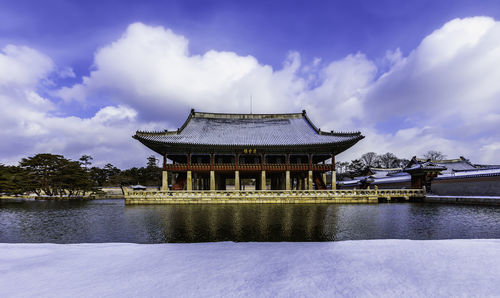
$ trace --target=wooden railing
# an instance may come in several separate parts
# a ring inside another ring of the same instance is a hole
[[[311,165],[311,167],[307,164],[263,164],[265,165],[257,164],[215,164],[212,166],[209,164],[167,164],[164,166],[164,170],[169,171],[189,171],[187,170],[196,171],[208,171],[212,170],[219,171],[236,171],[234,170],[243,171],[263,171],[261,170],[270,171],[306,171],[310,169],[313,171],[329,171],[333,170],[333,165],[329,164],[315,164]]]

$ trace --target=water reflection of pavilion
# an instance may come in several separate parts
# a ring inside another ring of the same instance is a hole
[[[159,213],[155,220],[161,220],[160,225],[163,229],[164,234],[162,238],[169,242],[241,241],[322,241],[333,240],[336,232],[336,225],[338,205],[263,205],[236,205],[173,205],[167,206],[163,205],[151,207],[153,211]]]

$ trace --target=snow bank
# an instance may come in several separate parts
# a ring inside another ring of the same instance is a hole
[[[374,240],[312,243],[228,243],[168,244],[145,245],[141,244],[0,244],[0,297],[156,297],[245,296],[276,297],[305,296],[314,297],[355,296],[500,296],[500,240],[447,240],[425,241],[399,240]]]

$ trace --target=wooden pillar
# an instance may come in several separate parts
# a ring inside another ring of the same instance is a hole
[[[215,190],[215,173],[212,169],[210,172],[210,190]]]
[[[187,172],[186,185],[186,189],[187,191],[191,191],[192,189],[192,184],[193,186],[192,179],[192,172],[188,170]]]
[[[168,176],[168,172],[166,171],[162,171],[162,181],[161,190],[163,191],[167,191],[169,190],[168,185],[169,185]]]
[[[285,188],[286,190],[290,190],[291,189],[290,180],[290,172],[288,169],[285,174]]]
[[[308,173],[308,189],[311,190],[313,189],[313,171],[309,170]]]
[[[235,180],[234,184],[235,182],[234,188],[235,186],[235,190],[239,191],[240,189],[240,184],[239,171],[235,171]]]
[[[261,190],[266,190],[266,172],[263,170],[261,173]]]

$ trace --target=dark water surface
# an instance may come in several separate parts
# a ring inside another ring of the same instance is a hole
[[[0,242],[9,243],[37,243],[41,242],[62,243],[119,242],[150,243],[179,242],[237,241],[324,241],[370,239],[441,239],[500,238],[500,207],[490,206],[448,205],[416,203],[401,203],[362,205],[347,204],[323,205],[153,205],[125,206],[123,200],[99,200],[82,202],[30,201],[0,200]]]

